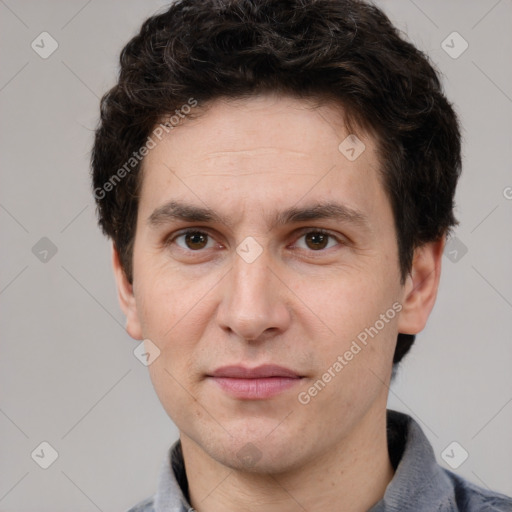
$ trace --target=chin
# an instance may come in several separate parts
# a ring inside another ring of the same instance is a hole
[[[261,436],[239,436],[234,440],[228,436],[220,440],[215,440],[203,445],[203,449],[214,459],[221,464],[234,470],[256,474],[275,474],[284,473],[302,465],[302,457],[298,450],[290,447],[301,446],[301,452],[305,447],[298,441],[282,432],[280,436],[276,436],[272,439]]]

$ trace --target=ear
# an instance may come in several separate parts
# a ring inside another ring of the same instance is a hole
[[[129,281],[121,264],[119,254],[113,243],[112,245],[112,262],[117,288],[118,298],[122,310],[126,317],[126,330],[131,337],[137,340],[142,340],[143,336],[136,303],[133,291],[133,286]]]
[[[423,330],[434,305],[437,294],[441,272],[441,263],[446,237],[442,236],[439,240],[425,244],[417,248],[414,252],[412,268],[406,280],[402,302],[402,309],[398,323],[398,332],[405,334],[416,334]]]

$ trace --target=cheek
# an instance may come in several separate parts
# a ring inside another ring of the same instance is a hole
[[[344,276],[344,279],[331,280],[329,286],[325,285],[321,294],[317,289],[309,289],[309,303],[323,325],[329,328],[321,330],[325,335],[312,331],[311,338],[314,342],[314,350],[319,362],[318,373],[322,375],[330,370],[337,376],[331,379],[333,383],[330,389],[349,386],[355,393],[344,392],[339,394],[339,399],[344,400],[364,392],[365,383],[375,381],[377,374],[383,378],[391,364],[397,334],[398,304],[392,275],[388,280],[376,280],[370,273],[356,277]],[[304,296],[308,296],[307,290],[303,290]]]
[[[138,289],[138,301],[142,327],[144,337],[152,340],[161,350],[160,356],[149,368],[151,377],[156,388],[174,395],[173,403],[182,391],[181,385],[187,389],[194,390],[197,383],[197,376],[201,369],[197,366],[202,359],[201,352],[208,340],[207,329],[215,315],[216,299],[215,289],[219,282],[219,277],[213,274],[206,277],[192,279],[180,271],[170,271],[167,267],[165,271],[147,272],[140,281],[145,284]],[[181,397],[186,400],[187,396]]]
[[[146,279],[143,288],[139,290],[138,303],[144,335],[150,338],[154,338],[164,348],[173,344],[173,340],[179,337],[181,347],[188,341],[179,335],[185,327],[190,333],[200,325],[197,321],[193,322],[189,319],[193,317],[197,320],[198,314],[204,307],[207,301],[201,300],[203,287],[200,282],[183,283],[181,279]]]
[[[150,274],[149,272],[140,279],[145,284],[138,289],[138,303],[144,337],[153,341],[160,350],[160,355],[148,368],[153,385],[163,406],[171,417],[179,423],[186,419],[180,417],[181,411],[191,411],[191,415],[197,412],[191,403],[191,397],[196,393],[194,376],[198,373],[195,369],[197,347],[204,334],[204,320],[208,315],[206,309],[208,305],[207,297],[202,299],[204,292],[200,282],[186,282],[182,279],[171,277],[160,272]]]
[[[348,340],[377,319],[385,303],[390,300],[385,290],[378,289],[385,287],[385,283],[376,284],[371,275],[341,273],[334,276],[330,280],[323,282],[321,286],[316,283],[305,285],[299,293],[304,299],[304,303],[311,308],[326,325],[334,336],[342,340]]]
[[[324,420],[320,428],[328,432],[337,429],[337,425],[355,421],[380,396],[387,392],[384,383],[390,368],[396,337],[396,327],[397,313],[392,307],[394,303],[392,289],[386,282],[380,282],[378,290],[372,278],[351,281],[347,279],[326,288],[325,293],[314,297],[316,310],[319,316],[332,332],[327,336],[318,335],[312,338],[315,356],[318,360],[315,376],[309,380],[303,389],[302,399],[311,401],[306,407],[312,407]],[[324,410],[330,410],[332,414],[325,416]]]

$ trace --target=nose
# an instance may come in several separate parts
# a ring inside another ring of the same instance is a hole
[[[243,340],[251,342],[258,342],[281,333],[289,327],[291,319],[287,288],[276,271],[271,268],[271,259],[268,255],[268,251],[264,251],[256,260],[249,263],[236,254],[232,268],[223,281],[222,297],[217,314],[217,319],[221,328]]]

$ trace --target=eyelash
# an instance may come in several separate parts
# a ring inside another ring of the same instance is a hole
[[[204,231],[199,229],[193,228],[188,228],[177,233],[167,238],[164,242],[164,246],[169,246],[174,243],[177,238],[191,234],[200,234],[205,235],[208,237],[213,238],[208,231]],[[297,240],[307,235],[312,233],[325,235],[334,240],[340,245],[347,245],[347,242],[345,242],[335,235],[329,231],[321,228],[308,228],[304,231],[301,231]],[[199,253],[203,252],[203,249],[196,250],[188,249],[184,249],[180,247],[180,249],[192,253]],[[310,250],[307,252],[316,253],[321,253],[329,249]]]

